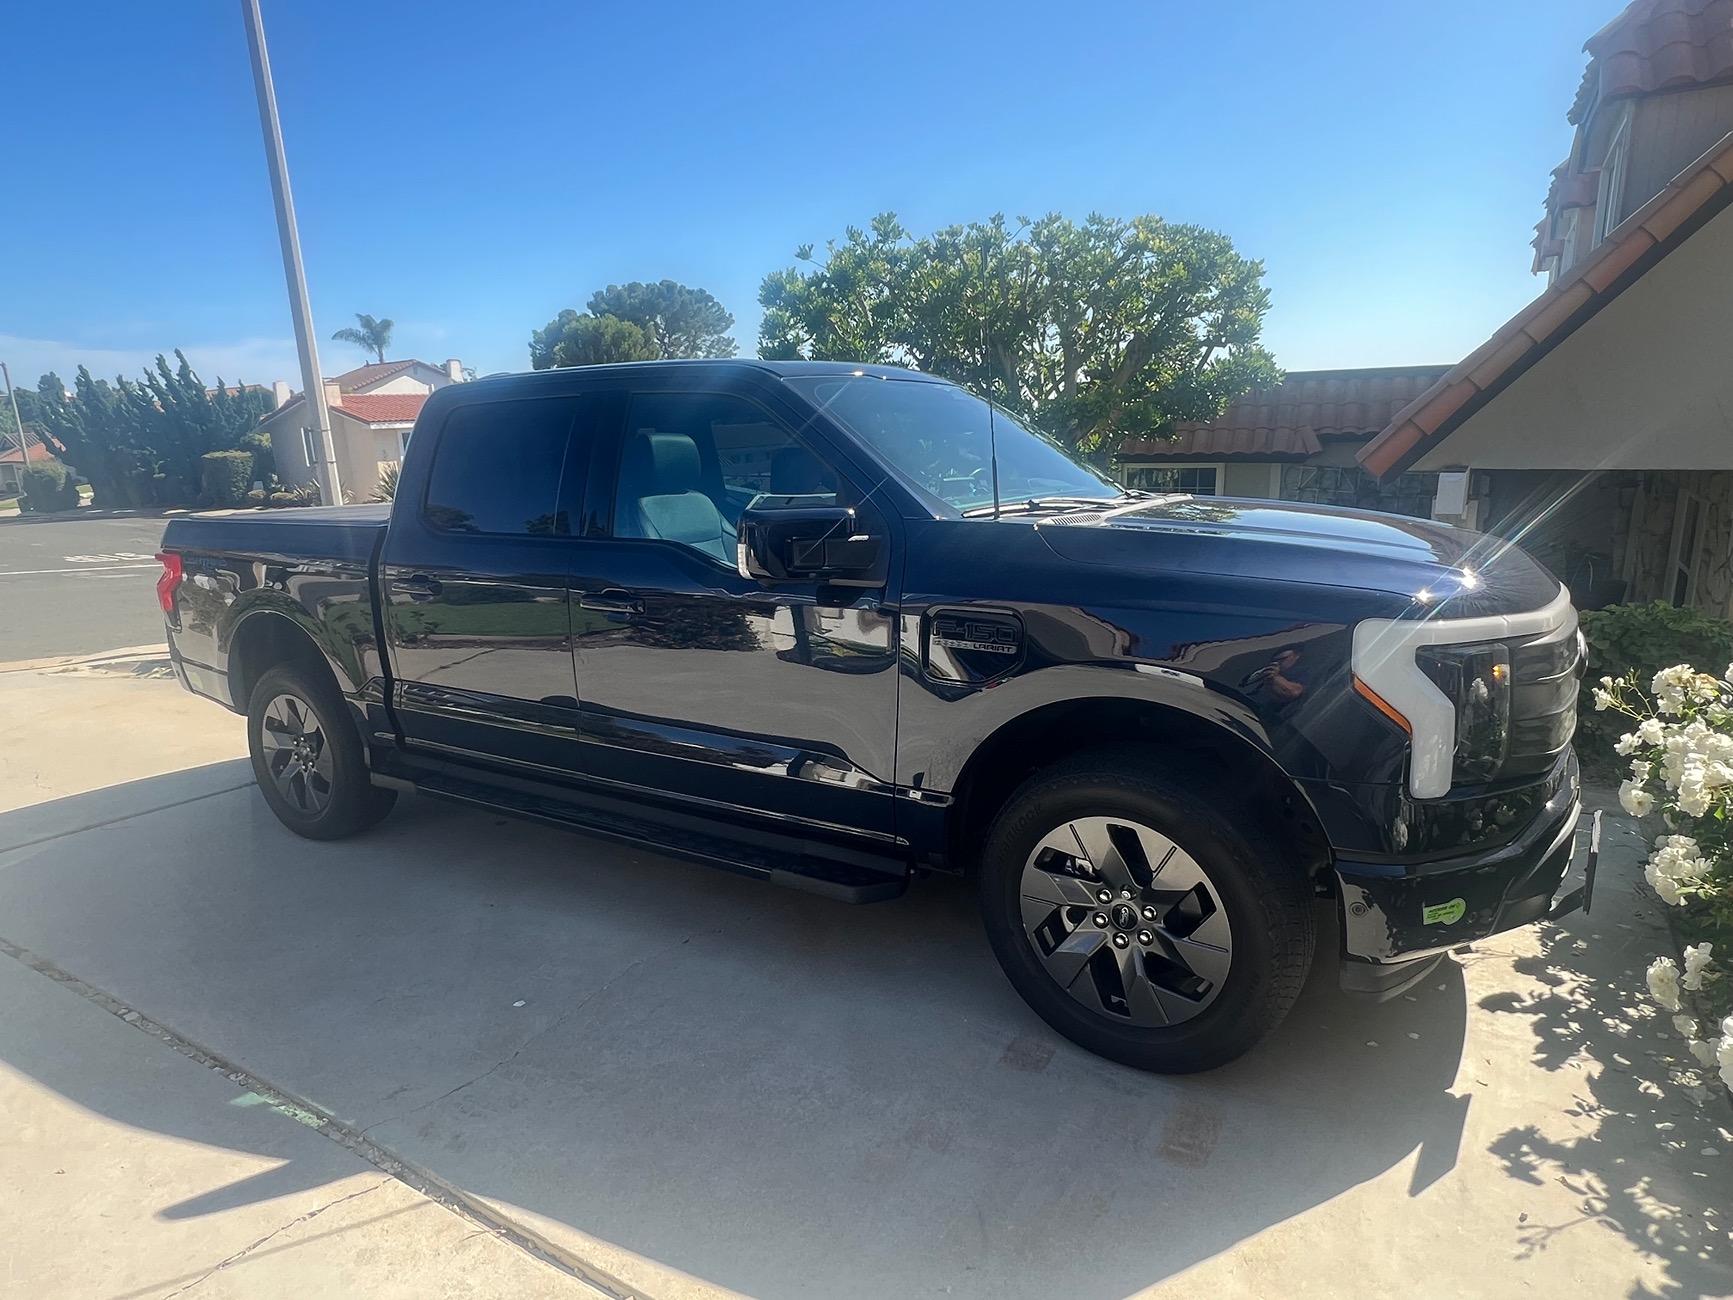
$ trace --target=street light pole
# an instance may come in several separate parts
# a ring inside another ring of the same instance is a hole
[[[20,457],[20,475],[28,464],[25,435],[8,368],[5,362],[0,362],[0,376],[4,377],[8,400],[11,406],[16,434],[16,441]]]
[[[330,428],[330,415],[323,388],[286,160],[267,49],[258,0],[241,0],[251,59],[304,390],[311,419],[312,446],[317,462],[314,466],[324,504],[342,504],[341,488]]]

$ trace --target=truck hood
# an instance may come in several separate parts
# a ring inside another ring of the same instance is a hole
[[[1547,604],[1558,595],[1559,581],[1511,542],[1431,521],[1389,514],[1279,501],[1175,496],[1158,499],[1140,507],[1100,512],[1076,511],[1041,519],[1037,531],[1053,552],[1073,562],[1121,566],[1141,572],[1175,571],[1349,588],[1386,593],[1418,611],[1459,615],[1518,612]]]

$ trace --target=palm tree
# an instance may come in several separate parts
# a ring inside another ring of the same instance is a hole
[[[332,335],[333,341],[352,343],[374,353],[379,364],[385,362],[385,351],[390,345],[394,322],[391,318],[377,319],[365,313],[355,313],[359,328],[343,328]]]

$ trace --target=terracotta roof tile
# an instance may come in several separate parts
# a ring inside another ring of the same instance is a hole
[[[24,462],[31,464],[41,464],[55,459],[52,451],[45,445],[35,440],[33,436],[27,435]],[[19,463],[21,459],[16,443],[7,440],[0,452],[0,463]]]
[[[1279,385],[1252,390],[1232,403],[1216,420],[1176,422],[1169,437],[1129,441],[1119,454],[1122,459],[1304,459],[1319,452],[1323,438],[1365,438],[1383,428],[1393,415],[1430,387],[1446,366],[1409,367],[1290,372]]]
[[[1568,118],[1572,124],[1581,124],[1597,102],[1676,87],[1733,79],[1733,0],[1636,0],[1584,44],[1590,60]]]
[[[1550,349],[1627,287],[1630,272],[1651,256],[1665,256],[1672,248],[1666,241],[1713,202],[1733,201],[1733,133],[1728,134],[1610,233],[1595,250],[1550,285],[1470,356],[1444,374],[1424,397],[1395,415],[1384,429],[1357,454],[1361,465],[1383,478],[1395,474],[1452,431],[1457,414],[1477,398],[1497,387],[1536,345]],[[1426,428],[1416,414],[1465,383],[1474,390],[1465,401],[1448,401],[1451,413],[1436,427]],[[1495,350],[1491,345],[1502,338],[1507,341]]]
[[[331,409],[338,410],[369,423],[379,423],[413,421],[426,401],[426,394],[364,394],[346,393]]]

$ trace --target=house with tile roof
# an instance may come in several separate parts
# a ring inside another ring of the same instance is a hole
[[[352,500],[365,501],[376,491],[383,467],[401,462],[411,428],[429,392],[466,378],[460,360],[451,358],[440,367],[415,359],[366,364],[323,381],[326,401],[331,414],[331,434],[344,494]],[[275,386],[279,407],[259,425],[270,436],[277,476],[291,486],[314,481],[313,462],[306,428],[308,407],[303,395],[290,395],[287,383],[279,380]]]
[[[20,451],[18,445],[9,439],[0,439],[0,495],[14,496],[22,491],[22,477],[25,466],[46,464],[57,460],[50,449],[32,432],[27,432],[24,441],[24,451]]]
[[[1396,413],[1355,455],[1360,466],[1386,484],[1420,472],[1440,476],[1435,514],[1519,540],[1569,580],[1580,604],[1659,599],[1733,616],[1733,0],[1637,0],[1587,42],[1588,66],[1568,118],[1575,129],[1570,155],[1553,174],[1533,246],[1533,267],[1548,283],[1532,302]]]
[[[1389,511],[1425,517],[1432,512],[1436,475],[1420,473],[1402,474],[1383,484],[1356,464],[1355,454],[1401,409],[1435,382],[1447,366],[1290,371],[1279,384],[1249,391],[1213,420],[1175,423],[1168,437],[1127,441],[1116,458],[1120,479],[1133,487],[1208,495],[1273,498]]]

